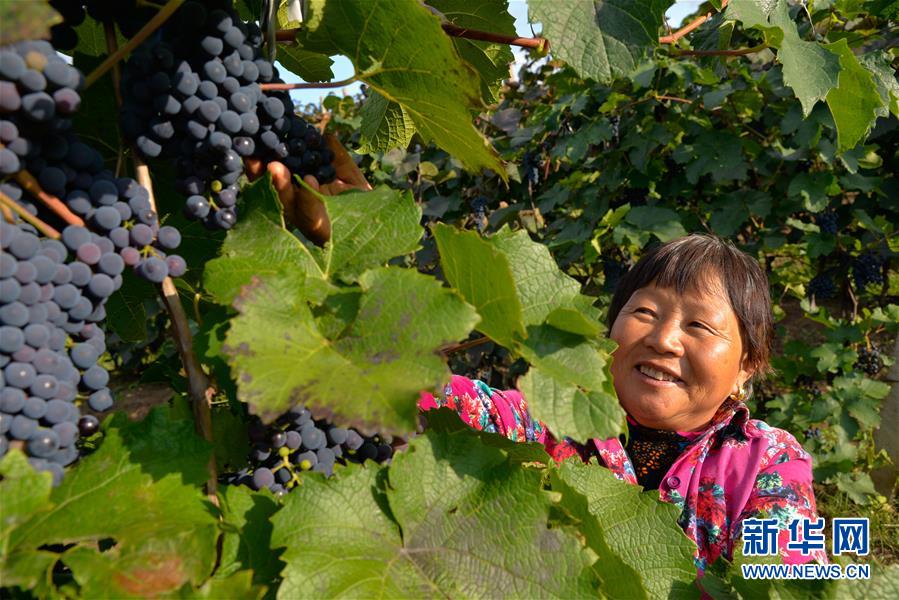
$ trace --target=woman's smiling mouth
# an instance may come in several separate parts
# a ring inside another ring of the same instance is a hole
[[[664,386],[677,385],[682,385],[684,382],[680,379],[670,374],[657,369],[645,364],[640,364],[634,367],[642,379],[654,385]]]

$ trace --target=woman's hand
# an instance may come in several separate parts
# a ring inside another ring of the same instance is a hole
[[[323,202],[317,197],[306,189],[294,184],[292,174],[284,164],[277,161],[265,164],[260,159],[245,159],[246,170],[250,180],[255,180],[267,171],[272,174],[272,181],[283,207],[286,220],[297,228],[314,243],[321,246],[330,239],[331,232],[330,222]],[[334,135],[327,134],[323,137],[328,148],[332,150],[335,157],[332,163],[336,172],[335,180],[326,184],[320,184],[314,176],[308,175],[303,179],[311,188],[324,195],[333,195],[352,189],[367,191],[372,189],[361,171]]]

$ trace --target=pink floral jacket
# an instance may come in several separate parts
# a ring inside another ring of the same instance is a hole
[[[813,551],[807,555],[787,549],[789,523],[796,518],[817,518],[813,491],[811,457],[790,433],[750,418],[746,405],[729,399],[721,406],[707,430],[698,433],[669,469],[659,488],[660,499],[677,505],[682,511],[678,522],[697,547],[694,559],[700,574],[722,554],[729,560],[741,535],[741,521],[750,518],[774,518],[778,520],[780,553],[784,563],[828,562],[825,551]],[[638,485],[633,466],[619,438],[594,439],[583,446],[567,438],[558,442],[542,423],[531,418],[524,398],[517,390],[501,391],[462,376],[454,376],[441,397],[423,392],[419,404],[420,411],[445,406],[455,409],[466,423],[479,430],[494,432],[516,441],[534,441],[542,443],[558,463],[575,454],[585,461],[594,455],[621,480]]]

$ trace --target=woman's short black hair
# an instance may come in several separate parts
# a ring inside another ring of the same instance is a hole
[[[700,290],[710,284],[710,278],[718,277],[739,323],[742,345],[755,376],[762,376],[770,370],[770,360],[773,338],[773,321],[768,278],[758,262],[729,242],[715,236],[704,234],[691,234],[656,247],[647,252],[621,279],[616,287],[608,314],[608,324],[611,328],[622,308],[634,292],[650,284],[663,288],[674,288],[679,294],[688,289]]]

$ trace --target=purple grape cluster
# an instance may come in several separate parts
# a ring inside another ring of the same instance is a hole
[[[858,352],[858,359],[854,367],[863,371],[871,377],[875,377],[884,366],[883,359],[877,346],[872,345],[870,348],[866,346],[862,347]]]
[[[836,235],[839,229],[838,218],[837,213],[833,210],[827,210],[816,215],[815,216],[815,220],[821,231],[821,232],[833,235]]]
[[[811,280],[807,287],[807,297],[813,297],[817,300],[824,300],[833,298],[837,292],[837,287],[831,275],[824,273],[818,275]]]
[[[872,252],[865,252],[854,259],[852,265],[852,270],[855,283],[858,290],[864,290],[870,284],[882,284],[884,280],[882,270],[884,262],[883,257],[876,253]]]
[[[124,263],[117,254],[101,249],[108,240],[81,227],[70,226],[63,231],[62,241],[39,237],[29,224],[0,221],[0,389],[0,457],[14,444],[22,445],[35,469],[51,471],[56,483],[62,478],[63,467],[78,459],[78,450],[75,444],[80,432],[87,434],[95,432],[98,424],[96,417],[82,416],[79,406],[85,404],[94,412],[106,411],[113,406],[108,373],[97,361],[106,350],[104,330],[99,326],[105,317],[104,304],[120,279]]]
[[[187,1],[162,29],[161,36],[140,46],[125,66],[122,81],[123,105],[122,128],[145,158],[171,158],[176,166],[178,190],[187,197],[183,210],[188,217],[198,219],[211,228],[229,229],[236,221],[237,183],[244,171],[243,159],[253,157],[266,162],[279,159],[298,176],[315,175],[322,183],[334,180],[333,153],[325,148],[318,130],[294,113],[292,102],[286,92],[264,92],[259,84],[279,81],[276,68],[261,55],[262,34],[256,23],[244,23],[227,3],[217,3],[225,8],[208,10],[202,3]]]
[[[0,175],[11,175],[23,170],[33,175],[44,191],[61,199],[71,211],[82,218],[101,239],[100,253],[88,236],[80,239],[92,245],[84,250],[72,248],[73,252],[87,253],[83,261],[91,265],[102,255],[117,251],[125,265],[134,267],[136,273],[152,282],[159,283],[167,276],[178,277],[186,271],[186,263],[180,256],[168,254],[180,244],[180,233],[172,227],[160,226],[158,216],[152,209],[147,190],[131,178],[117,178],[105,168],[100,153],[81,141],[72,130],[71,115],[80,105],[79,90],[84,80],[78,70],[64,62],[47,42],[24,42],[0,49],[0,165]],[[60,220],[41,205],[15,180],[0,182],[0,191],[48,223],[59,224]]]
[[[330,476],[336,463],[373,461],[386,462],[393,456],[392,437],[379,435],[364,437],[354,429],[345,429],[321,420],[314,420],[308,410],[302,407],[296,407],[280,417],[271,426],[266,426],[257,420],[250,424],[249,433],[253,446],[248,458],[249,466],[236,473],[225,475],[222,480],[227,484],[248,486],[256,490],[267,488],[280,497],[300,482],[301,472],[312,470]]]

